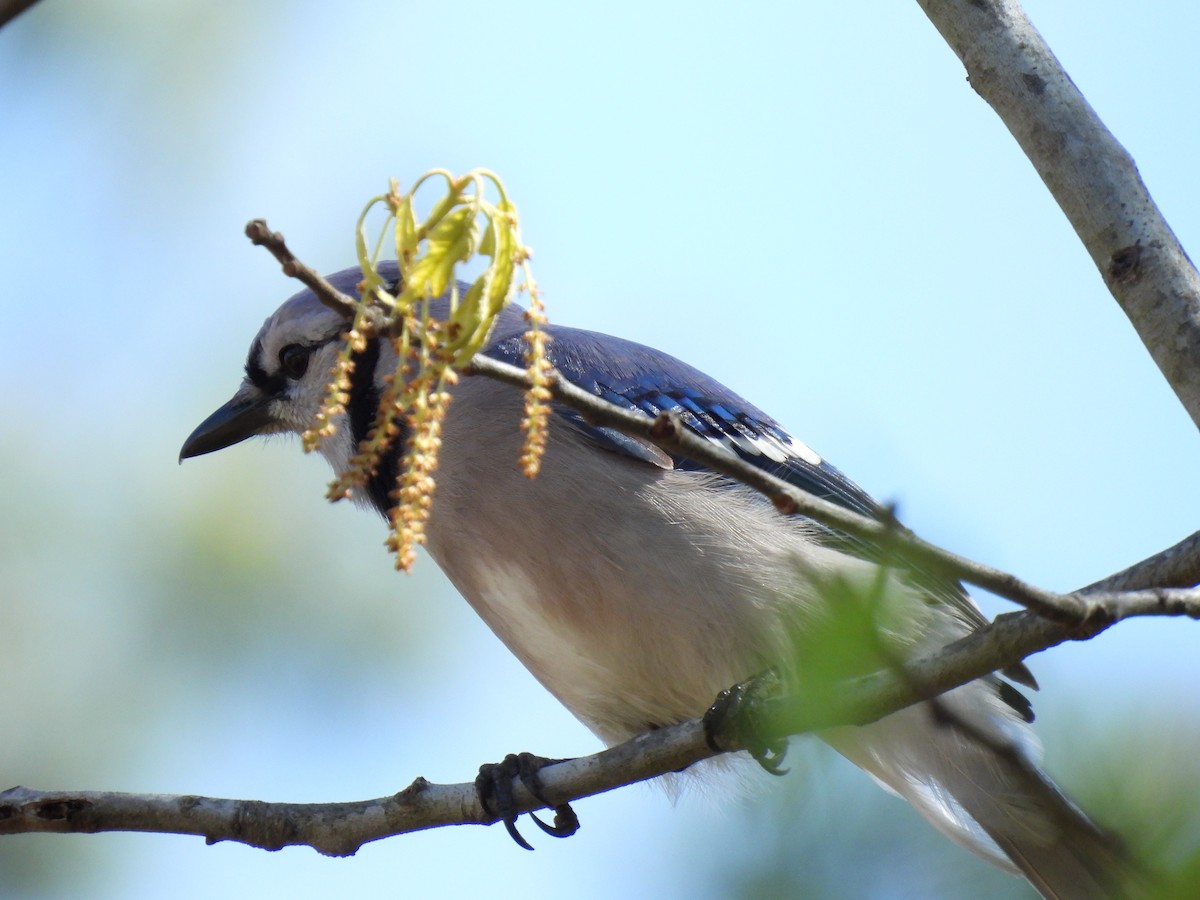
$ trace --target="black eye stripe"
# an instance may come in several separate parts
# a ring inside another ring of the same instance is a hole
[[[246,378],[265,394],[271,394],[276,392],[279,387],[276,383],[279,377],[270,375],[262,365],[263,347],[260,340],[256,340],[252,346],[245,365]]]
[[[326,342],[320,342],[309,344],[288,344],[279,350],[273,372],[268,371],[269,360],[264,359],[264,348],[260,340],[256,340],[251,349],[245,365],[246,378],[266,395],[282,394],[289,380],[297,380],[305,374],[313,352]]]

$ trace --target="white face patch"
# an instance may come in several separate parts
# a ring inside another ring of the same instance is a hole
[[[301,294],[289,300],[265,321],[252,346],[243,392],[254,393],[265,390],[271,398],[270,412],[281,430],[303,433],[312,425],[316,414],[327,395],[327,386],[337,354],[343,346],[337,338],[349,326],[346,321],[308,294]],[[281,371],[281,356],[288,347],[299,347],[311,351],[302,376],[297,379],[286,378]],[[337,471],[343,471],[350,454],[339,446],[333,454],[325,453]],[[343,423],[334,421],[337,433],[327,442],[336,445],[350,440]]]
[[[309,293],[301,293],[289,299],[265,321],[257,336],[257,341],[262,347],[262,362],[269,371],[276,371],[280,351],[290,344],[313,345],[323,343],[348,328],[346,320],[322,304]]]
[[[288,384],[280,404],[282,417],[294,431],[303,432],[312,425],[316,415],[327,396],[328,386],[337,355],[345,344],[335,340],[313,351],[304,375],[299,381]],[[333,423],[338,433],[346,432],[348,437],[348,430],[344,425],[344,416],[339,416]]]

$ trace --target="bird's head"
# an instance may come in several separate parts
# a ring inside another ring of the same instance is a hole
[[[349,322],[323,304],[307,289],[290,298],[267,319],[250,346],[243,381],[231,399],[206,418],[185,441],[180,453],[180,460],[218,451],[257,435],[306,431],[312,424],[327,391],[327,383]],[[380,350],[378,341],[371,341],[356,363],[348,414],[335,424],[335,435],[323,444],[322,451],[338,472],[374,420],[379,396],[376,382]],[[361,271],[354,267],[329,276],[329,281],[342,292],[356,297]],[[379,267],[384,278],[395,278],[394,265]]]

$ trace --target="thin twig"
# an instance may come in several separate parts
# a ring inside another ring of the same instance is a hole
[[[1087,608],[1071,594],[1057,594],[1035,587],[1013,575],[954,554],[921,539],[907,529],[871,519],[799,489],[686,430],[669,413],[655,419],[615,406],[555,375],[551,387],[554,398],[585,414],[589,419],[650,440],[666,450],[689,457],[764,493],[783,513],[804,515],[867,541],[895,538],[912,557],[1048,617],[1069,622],[1082,622],[1088,615]],[[1200,532],[1164,552],[1075,593],[1148,587],[1187,586],[1200,582]],[[254,219],[244,229],[252,242],[265,247],[281,263],[284,273],[301,281],[327,306],[347,318],[352,318],[357,305],[355,299],[341,292],[291,252],[280,233],[271,231],[264,219]],[[529,380],[526,371],[480,355],[473,360],[472,371],[528,390]]]
[[[245,233],[252,243],[265,247],[281,265],[285,274],[299,280],[311,290],[322,303],[348,320],[353,320],[358,305],[356,299],[341,292],[319,273],[296,258],[287,246],[281,233],[270,230],[264,219],[253,219],[245,226]]]
[[[581,412],[587,419],[651,441],[669,452],[684,455],[762,492],[785,514],[803,514],[871,542],[890,541],[911,558],[1027,606],[1025,611],[1007,614],[961,640],[890,669],[840,685],[832,702],[806,707],[791,697],[777,700],[764,718],[771,733],[781,736],[843,725],[861,725],[1016,663],[1039,651],[1068,640],[1087,640],[1124,618],[1149,615],[1200,616],[1200,590],[1160,590],[1058,595],[1029,585],[1014,576],[934,547],[892,522],[867,518],[804,492],[688,431],[671,413],[654,418],[610,404],[554,374],[548,387],[554,399]],[[87,794],[42,794],[19,789],[0,796],[0,833],[34,830],[72,831],[137,830],[203,834],[210,840],[237,840],[267,848],[303,843],[329,854],[347,855],[369,840],[451,823],[486,823],[492,820],[480,806],[474,784],[433,785],[420,779],[395,796],[352,804],[269,804],[209,798]],[[545,799],[553,806],[679,769],[713,755],[701,719],[657,730],[593,756],[558,763],[541,771]],[[246,229],[254,242],[266,244],[288,273],[301,279],[339,313],[347,315],[354,301],[334,291],[330,303],[320,277],[294,259],[279,236],[257,221]],[[528,389],[527,371],[478,355],[468,371]],[[514,786],[518,811],[536,810],[543,806],[518,784]],[[740,750],[736,735],[719,735],[723,750]]]
[[[553,398],[582,413],[589,420],[651,441],[668,452],[682,455],[739,481],[765,494],[782,513],[803,515],[870,542],[893,540],[905,553],[923,563],[1009,599],[1047,617],[1077,623],[1087,618],[1088,608],[1075,596],[1056,594],[1033,586],[1013,575],[946,551],[915,536],[912,532],[862,515],[808,493],[682,427],[672,414],[660,414],[657,418],[613,405],[555,374],[549,385]],[[475,356],[469,371],[522,387],[528,387],[528,377],[524,370],[484,356]]]
[[[1092,624],[1109,617],[1114,621],[1134,615],[1174,615],[1198,617],[1200,590],[1168,590],[1149,580],[1145,574],[1174,557],[1186,558],[1187,563],[1165,569],[1184,582],[1166,587],[1190,587],[1186,573],[1194,566],[1200,533],[1137,565],[1077,592],[1058,594],[1037,588],[1011,574],[958,555],[928,543],[894,522],[880,521],[866,517],[808,493],[685,429],[670,412],[651,418],[641,412],[621,408],[569,382],[555,372],[548,386],[554,399],[580,412],[589,422],[618,429],[624,433],[650,440],[666,451],[683,455],[762,492],[784,513],[804,515],[873,543],[887,541],[924,563],[1019,604],[1044,617],[1069,625]],[[529,386],[526,370],[477,354],[468,371],[520,387]],[[1147,585],[1147,590],[1127,591],[1122,584]]]

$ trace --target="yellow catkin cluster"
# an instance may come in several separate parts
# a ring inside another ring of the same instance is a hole
[[[548,438],[551,393],[549,389],[552,367],[546,355],[546,344],[547,338],[544,328],[547,322],[539,291],[531,281],[527,281],[530,287],[530,305],[524,316],[530,326],[524,337],[528,345],[526,361],[530,384],[525,394],[524,415],[521,425],[525,438],[519,461],[523,474],[532,479],[538,474]]]
[[[392,343],[399,365],[398,372],[385,377],[375,422],[345,471],[330,484],[327,495],[330,500],[349,499],[378,473],[380,462],[405,427],[408,436],[395,489],[388,495],[394,504],[389,511],[390,529],[386,544],[396,555],[396,567],[407,572],[415,561],[416,547],[426,541],[426,527],[432,507],[443,422],[451,400],[450,389],[459,377],[450,366],[454,353],[443,345],[455,342],[457,323],[444,324],[430,318],[427,308],[406,314]],[[553,369],[547,357],[546,317],[540,294],[526,270],[525,287],[529,292],[526,366],[531,385],[526,392],[522,427],[525,437],[519,464],[530,479],[538,473],[547,442]],[[344,336],[345,344],[331,371],[328,391],[311,428],[303,434],[305,450],[311,450],[335,432],[336,417],[345,415],[350,396],[355,355],[365,350],[368,337],[378,334],[359,318],[355,326]]]
[[[355,366],[352,355],[366,347],[366,338],[359,329],[353,328],[344,337],[345,343],[331,370],[326,395],[315,417],[313,425],[302,434],[302,445],[305,452],[311,452],[317,449],[322,440],[333,435],[336,429],[333,421],[336,417],[345,413],[345,407],[350,397],[351,379]]]
[[[400,432],[400,424],[404,419],[407,412],[408,395],[404,386],[411,370],[409,363],[405,362],[399,373],[399,383],[396,374],[383,376],[384,389],[381,394],[375,420],[367,436],[358,446],[356,455],[352,457],[345,472],[330,484],[326,497],[332,501],[351,498],[354,490],[366,484],[378,472],[379,463]],[[404,360],[408,355],[403,337],[392,340],[392,344],[398,359]],[[410,319],[405,321],[405,327],[410,329],[415,327]]]
[[[397,556],[396,567],[407,572],[415,560],[415,548],[426,541],[425,527],[430,516],[436,484],[433,475],[440,451],[442,426],[451,398],[450,391],[439,388],[446,386],[440,378],[437,383],[427,384],[418,393],[408,417],[409,433],[403,465],[393,497],[397,502],[390,512],[391,531],[386,544]],[[453,381],[453,373],[448,372],[446,382]]]
[[[391,340],[398,369],[383,380],[376,419],[345,470],[329,485],[329,500],[348,499],[379,478],[383,458],[392,453],[402,432],[407,438],[395,487],[389,494],[391,527],[386,545],[397,555],[397,567],[408,571],[415,559],[416,546],[424,542],[432,504],[443,424],[457,376],[452,366],[468,366],[471,356],[481,350],[500,310],[515,291],[528,291],[526,372],[529,380],[520,427],[525,435],[518,464],[530,479],[538,473],[547,445],[554,371],[547,357],[546,315],[529,268],[530,251],[521,243],[516,210],[495,173],[480,169],[457,178],[444,170],[432,170],[417,180],[406,194],[393,179],[386,195],[370,200],[359,219],[358,255],[365,276],[357,287],[361,300],[330,375],[329,388],[311,427],[302,435],[306,451],[336,433],[350,400],[356,356],[365,350],[368,340]],[[389,228],[393,231],[401,276],[394,296],[374,267]],[[490,264],[461,298],[455,290],[456,266],[474,256],[490,257]],[[414,210],[414,194],[426,181],[445,179],[446,193],[421,221]],[[368,247],[366,217],[382,201],[390,214],[372,255]],[[431,299],[448,291],[452,297],[449,321],[441,324],[429,317]],[[485,197],[491,186],[501,195],[496,204]],[[488,221],[481,234],[480,219]]]
[[[407,360],[390,392],[396,396],[388,405],[394,411],[402,411],[409,432],[396,489],[390,496],[396,502],[389,513],[391,528],[386,544],[396,555],[396,567],[407,572],[415,561],[415,546],[425,543],[425,527],[431,513],[435,483],[433,475],[438,463],[442,426],[451,398],[448,388],[457,382],[457,375],[449,367],[449,356],[440,346],[442,338],[440,324],[424,315],[421,326],[411,318],[406,324],[408,351],[403,354],[404,342],[398,340],[398,357]],[[390,442],[397,432],[393,416],[385,441]]]

